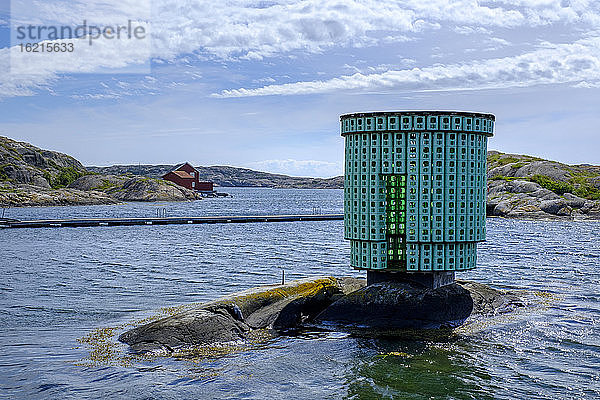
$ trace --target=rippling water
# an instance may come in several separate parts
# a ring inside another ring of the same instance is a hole
[[[209,300],[235,291],[279,280],[283,268],[290,279],[322,274],[349,275],[349,246],[342,238],[342,221],[255,224],[155,226],[0,230],[0,397],[5,398],[248,398],[263,399],[316,398],[503,399],[595,399],[600,397],[600,222],[535,222],[492,219],[488,221],[488,241],[480,246],[479,269],[461,276],[505,289],[522,290],[530,305],[522,312],[459,329],[457,337],[448,342],[406,341],[356,338],[342,334],[307,333],[293,337],[282,337],[220,357],[191,361],[164,358],[134,361],[131,365],[89,364],[90,351],[77,340],[103,327],[116,327],[151,315],[161,307]],[[8,209],[7,216],[21,219],[36,218],[154,216],[158,208],[166,208],[169,216],[190,215],[309,213],[317,206],[324,212],[342,212],[343,193],[339,190],[228,189],[234,198],[206,200],[192,203],[132,204],[114,206]]]

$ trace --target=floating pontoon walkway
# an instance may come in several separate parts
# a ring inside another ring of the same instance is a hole
[[[319,215],[279,215],[257,216],[217,216],[195,217],[137,218],[105,218],[83,219],[47,220],[33,220],[27,221],[5,220],[0,220],[0,228],[47,228],[70,227],[124,226],[143,225],[166,225],[189,224],[210,224],[233,223],[249,223],[311,221],[323,221],[344,220],[344,214],[321,214]]]

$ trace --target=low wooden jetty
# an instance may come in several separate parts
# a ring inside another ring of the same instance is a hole
[[[193,217],[165,217],[135,218],[102,218],[80,219],[44,220],[31,220],[27,221],[9,220],[0,220],[0,228],[46,228],[79,227],[119,226],[152,225],[203,224],[244,223],[286,222],[303,221],[321,221],[344,220],[344,214],[324,214],[312,215],[308,215],[278,215],[256,216],[215,216]]]

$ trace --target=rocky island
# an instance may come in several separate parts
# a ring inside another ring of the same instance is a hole
[[[596,219],[600,218],[600,166],[584,165],[569,165],[529,156],[506,154],[491,150],[488,154],[488,188],[487,211],[488,215],[516,218],[531,218]]]
[[[127,201],[183,201],[196,199],[195,193],[159,178],[175,166],[169,165],[125,165],[106,167],[85,167],[73,157],[57,152],[40,149],[30,144],[0,136],[0,207],[109,204]],[[511,218],[556,219],[600,219],[600,166],[584,165],[570,165],[524,155],[506,154],[491,150],[488,154],[488,186],[487,215]],[[217,186],[226,187],[242,186],[247,187],[343,189],[343,176],[328,179],[293,177],[227,166],[207,167],[197,167],[202,180],[213,181]]]
[[[46,206],[112,204],[127,201],[183,201],[199,199],[194,192],[161,179],[162,175],[173,169],[174,165],[93,167],[84,167],[77,159],[62,153],[41,149],[25,142],[19,142],[0,135],[0,207]],[[202,180],[211,181],[218,186],[270,187],[275,188],[343,188],[343,176],[329,179],[292,177],[227,166],[214,167],[198,167]]]
[[[194,192],[163,180],[136,176],[116,176],[92,174],[77,159],[62,153],[40,149],[28,143],[18,142],[5,137],[0,137],[0,206],[5,207],[113,204],[125,201],[166,201],[191,200],[196,198]]]
[[[436,289],[426,289],[406,283],[383,282],[366,286],[365,279],[323,277],[299,280],[283,285],[271,285],[254,288],[210,302],[193,306],[169,316],[137,327],[125,332],[118,337],[120,341],[129,345],[133,351],[138,353],[151,352],[164,355],[171,355],[190,348],[246,341],[258,330],[265,330],[275,335],[292,332],[299,329],[342,331],[357,335],[375,336],[416,337],[425,335],[446,336],[456,327],[472,319],[506,313],[523,306],[523,301],[516,295],[494,289],[482,284],[462,281]]]

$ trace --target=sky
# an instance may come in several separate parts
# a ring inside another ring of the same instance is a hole
[[[339,116],[344,113],[384,110],[468,110],[495,114],[497,128],[488,148],[513,153],[528,154],[569,163],[600,164],[600,0],[333,0],[283,0],[279,1],[209,0],[0,0],[0,135],[72,155],[86,165],[139,164],[175,164],[186,160],[195,165],[230,165],[298,176],[332,177],[343,173],[343,139],[339,133]],[[84,23],[109,30],[130,22],[145,33],[139,37],[97,38],[52,37],[44,30],[42,37],[18,38],[18,26],[74,27]],[[74,52],[25,53],[19,44],[43,41],[48,44],[74,45]]]

